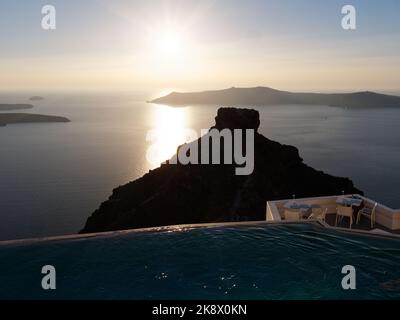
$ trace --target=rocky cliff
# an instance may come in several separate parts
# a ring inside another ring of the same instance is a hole
[[[348,178],[335,177],[316,170],[306,165],[299,155],[297,148],[270,140],[256,132],[254,143],[254,172],[247,176],[235,176],[235,165],[197,165],[165,164],[134,181],[115,189],[109,199],[103,203],[88,219],[81,233],[181,224],[265,219],[266,201],[271,200],[291,198],[294,193],[298,198],[303,197],[333,195],[339,194],[343,191],[347,193],[361,193]],[[219,130],[226,129],[258,129],[260,123],[258,111],[246,109],[219,108],[214,127]]]

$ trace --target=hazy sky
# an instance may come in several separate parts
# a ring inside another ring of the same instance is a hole
[[[329,1],[313,0],[266,0],[262,1],[228,0],[141,1],[95,0],[0,0],[0,90],[135,90],[168,88],[182,90],[215,89],[234,86],[253,86],[262,85],[291,90],[361,90],[400,91],[400,0]],[[341,28],[341,7],[346,4],[353,4],[357,10],[357,31],[348,31]],[[53,4],[57,11],[57,29],[52,31],[41,29],[42,5]]]

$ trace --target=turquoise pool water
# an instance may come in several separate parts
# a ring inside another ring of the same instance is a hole
[[[115,234],[93,238],[55,241],[27,244],[0,245],[0,299],[14,298],[95,299],[332,299],[377,299],[400,298],[400,240],[347,234],[324,229],[318,225],[308,224],[270,225],[261,224],[241,226],[186,229],[178,231],[138,232]],[[55,266],[57,273],[57,290],[45,291],[41,288],[41,267],[49,264]],[[356,269],[356,290],[343,290],[341,286],[342,275],[341,270],[344,265],[353,265]]]

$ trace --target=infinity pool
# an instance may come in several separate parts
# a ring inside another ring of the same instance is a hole
[[[294,224],[278,225],[255,224],[242,226],[200,228],[162,231],[119,233],[83,239],[49,241],[27,244],[16,244],[0,245],[0,298],[48,299],[258,299],[377,299],[400,298],[400,240],[343,233],[325,229],[316,224]],[[46,291],[41,288],[41,268],[45,265],[52,265],[56,268],[57,280],[57,290]],[[343,290],[341,286],[342,277],[341,270],[344,265],[353,265],[356,269],[357,290]]]

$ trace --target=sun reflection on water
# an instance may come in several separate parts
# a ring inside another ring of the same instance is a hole
[[[158,105],[154,107],[153,117],[152,121],[154,125],[147,135],[147,140],[150,145],[146,156],[149,163],[153,168],[159,165],[172,157],[176,153],[178,146],[186,142],[192,141],[194,137],[190,137],[190,131],[187,127],[188,123],[188,111],[184,108],[177,108],[166,106],[160,106]]]

